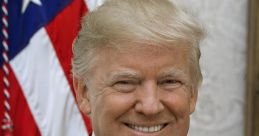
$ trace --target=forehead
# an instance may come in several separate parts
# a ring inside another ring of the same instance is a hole
[[[171,55],[171,57],[175,58],[178,56],[187,56],[190,51],[190,46],[184,44],[174,45],[160,45],[146,44],[142,44],[136,43],[138,44],[123,44],[112,46],[106,46],[97,48],[96,54],[99,58],[106,59],[108,56],[113,57],[119,55],[127,57],[131,57],[137,55],[143,57],[148,56],[146,57],[151,57],[160,58],[167,55],[167,56]]]
[[[165,46],[145,45],[147,46],[128,46],[124,48],[115,48],[117,49],[107,47],[99,48],[96,53],[96,62],[95,60],[93,71],[100,69],[105,67],[106,70],[110,69],[109,73],[119,71],[130,71],[145,72],[149,71],[162,73],[161,70],[168,71],[184,71],[184,73],[187,73],[189,69],[187,68],[189,67],[187,59],[188,57],[188,46],[182,45],[169,47]]]

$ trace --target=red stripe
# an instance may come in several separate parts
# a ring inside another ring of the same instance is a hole
[[[41,136],[40,132],[37,126],[29,108],[26,100],[23,94],[20,86],[16,79],[14,74],[12,70],[8,64],[9,74],[8,79],[10,83],[10,87],[9,89],[11,90],[10,99],[11,111],[10,115],[12,119],[14,126],[14,130],[13,132],[14,136]],[[0,98],[0,103],[2,103],[3,103],[3,93],[1,93]],[[3,112],[0,112],[1,113],[0,117],[2,122],[3,116]],[[3,105],[1,104],[0,109],[0,111],[3,111]],[[0,82],[1,90],[3,90],[3,84],[1,83]],[[0,135],[3,135],[3,132],[1,128],[0,133]],[[3,74],[2,71],[0,76],[2,79]]]
[[[7,18],[5,14],[4,16],[3,14],[2,19],[5,19],[6,21]]]
[[[83,0],[73,0],[64,10],[55,17],[53,21],[50,22],[46,27],[47,32],[52,42],[58,58],[63,69],[65,73],[67,79],[73,91],[74,96],[75,96],[73,87],[72,83],[71,72],[71,67],[72,47],[72,42],[75,37],[77,34],[80,26],[80,22],[81,18],[87,11],[86,5]],[[87,127],[88,132],[91,132],[91,127],[89,119],[81,113],[84,119],[84,121]]]
[[[2,8],[7,9],[6,7],[6,3],[3,3],[2,6]]]

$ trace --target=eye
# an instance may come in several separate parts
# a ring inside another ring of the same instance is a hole
[[[166,80],[159,81],[158,84],[164,88],[169,89],[174,89],[179,87],[183,84],[182,83],[180,80],[170,79],[164,79]]]
[[[173,84],[180,83],[180,81],[174,80],[165,80],[161,83],[166,84]]]
[[[113,88],[119,91],[124,92],[129,92],[133,91],[136,87],[138,83],[136,81],[130,80],[118,80],[120,81],[116,81],[113,85]]]
[[[131,84],[131,81],[129,81],[123,80],[125,81],[120,81],[116,82],[116,84],[127,85],[127,84]]]

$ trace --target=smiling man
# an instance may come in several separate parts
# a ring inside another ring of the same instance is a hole
[[[202,79],[199,63],[200,53],[199,44],[204,35],[204,32],[200,24],[185,10],[173,3],[167,0],[107,0],[104,4],[97,9],[89,13],[82,21],[82,27],[74,43],[73,50],[73,78],[78,104],[81,110],[88,115],[91,120],[93,129],[93,135],[98,136],[186,136],[188,132],[190,119],[190,115],[194,112],[197,99],[198,89],[201,83]]]

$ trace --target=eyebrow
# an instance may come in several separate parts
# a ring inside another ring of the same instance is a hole
[[[160,73],[159,74],[159,78],[168,77],[177,77],[185,79],[188,79],[188,75],[182,70],[174,68],[170,68],[170,69],[165,70]]]
[[[140,76],[141,75],[137,72],[130,70],[122,70],[124,71],[119,71],[111,72],[108,77],[109,77],[110,80],[114,80],[120,78],[126,77],[131,78],[139,78]]]
[[[132,70],[124,70],[120,71],[115,71],[111,72],[108,76],[108,79],[111,81],[113,81],[120,78],[132,78],[136,79],[141,78],[141,77],[140,73]],[[184,80],[188,80],[188,75],[182,70],[175,68],[170,68],[168,69],[167,69],[163,71],[158,74],[158,78],[172,77],[179,78],[180,78]]]

